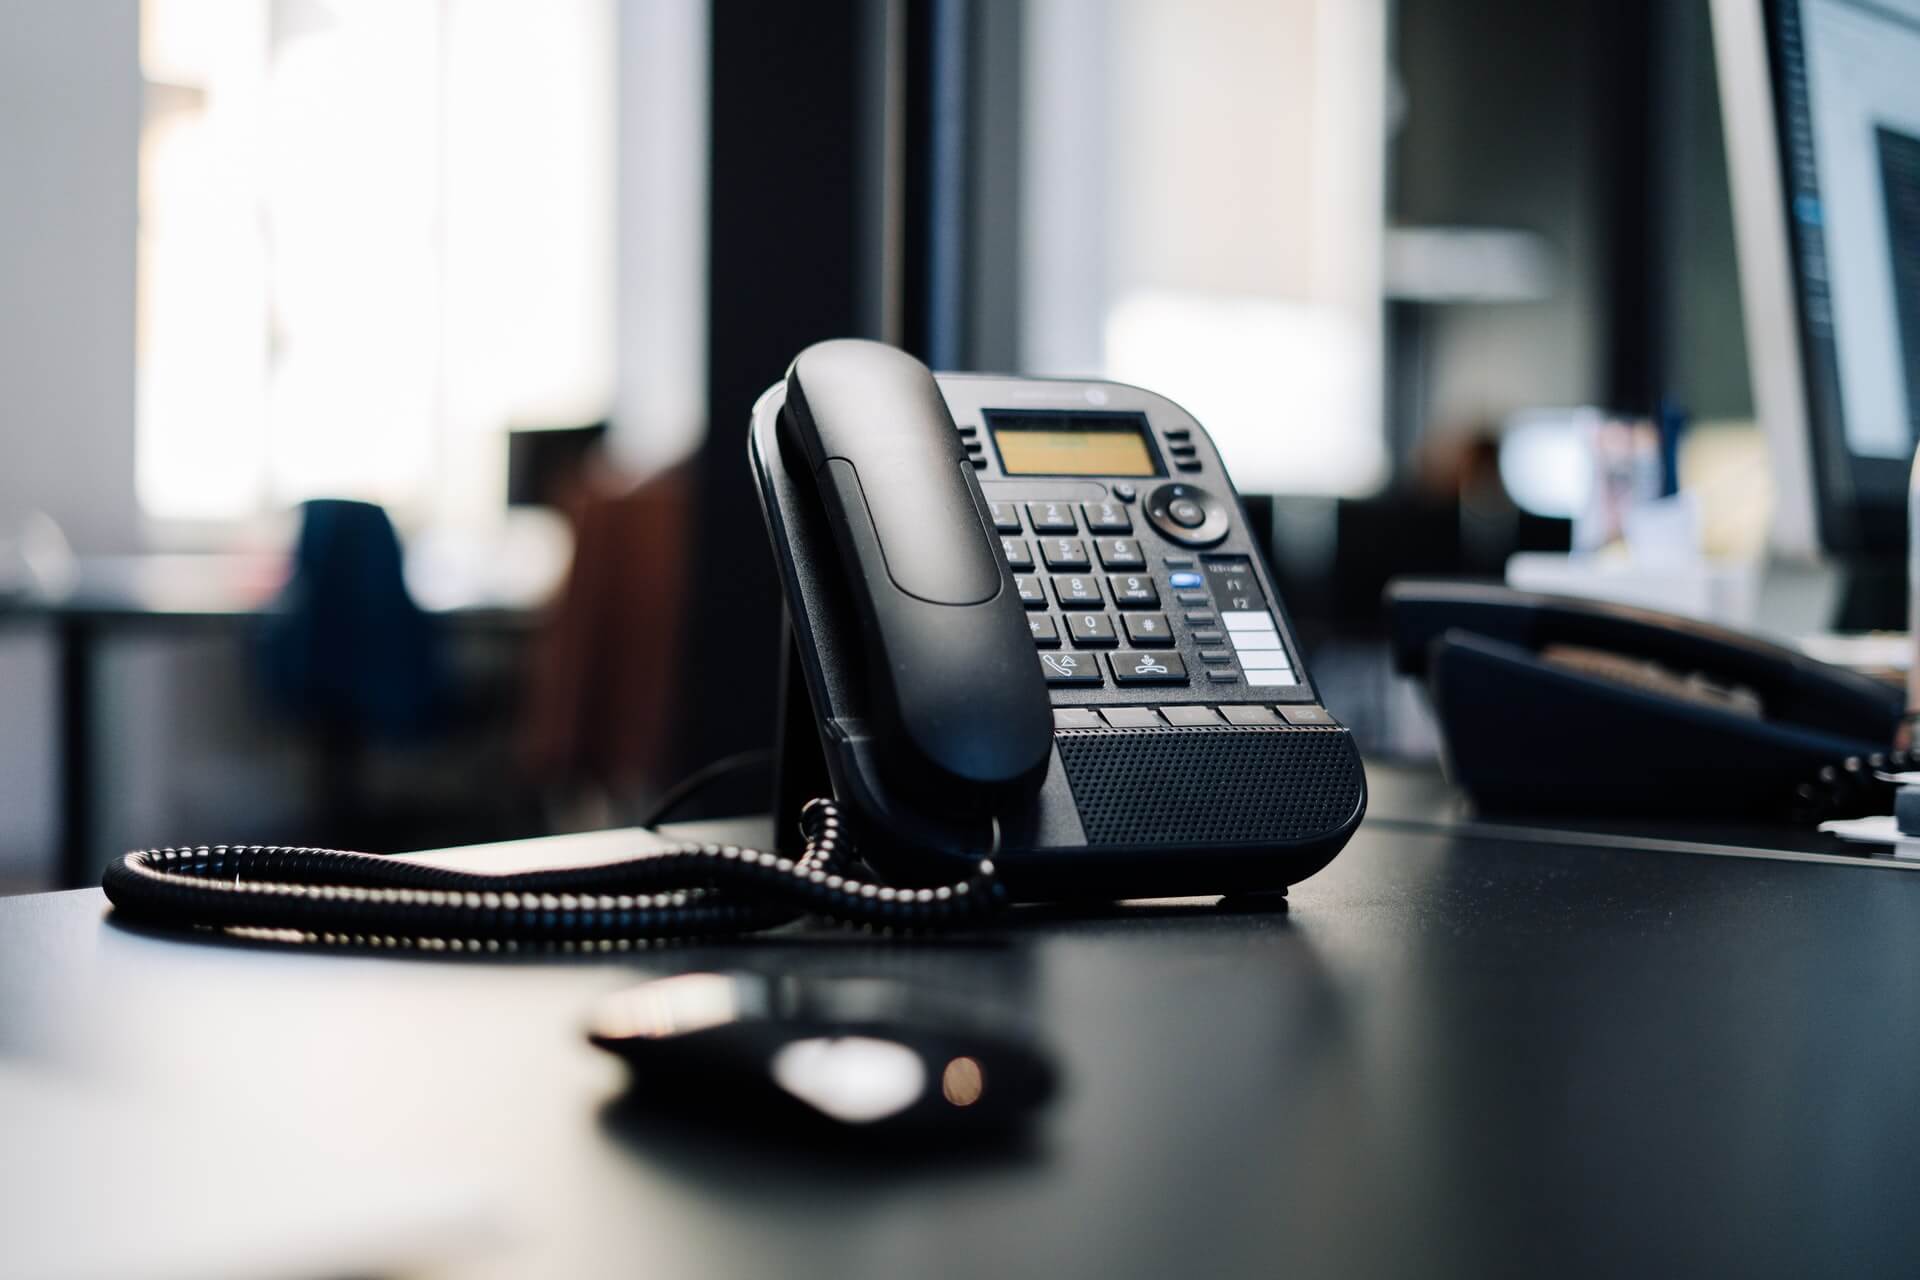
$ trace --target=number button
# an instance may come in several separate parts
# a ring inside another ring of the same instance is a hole
[[[1071,505],[1063,502],[1035,502],[1027,504],[1028,516],[1034,533],[1073,533],[1078,531]]]
[[[1066,570],[1085,569],[1091,566],[1084,543],[1078,538],[1054,537],[1040,540],[1041,550],[1049,569]]]
[[[1018,508],[1015,504],[1004,502],[990,502],[989,507],[996,531],[1003,534],[1019,534],[1022,529]]]
[[[1157,589],[1151,578],[1144,575],[1114,575],[1109,578],[1109,585],[1116,603],[1119,607],[1128,609],[1155,608],[1160,604]]]
[[[1046,615],[1030,615],[1028,619],[1031,635],[1038,648],[1057,648],[1060,643],[1059,631],[1053,618]]]
[[[1105,614],[1089,613],[1070,613],[1065,615],[1065,625],[1073,646],[1080,648],[1111,648],[1117,646],[1117,638],[1111,621]]]
[[[1014,580],[1020,600],[1027,609],[1044,608],[1047,602],[1039,577],[1030,575],[1016,575]]]
[[[1143,569],[1146,563],[1139,541],[1131,538],[1102,538],[1097,540],[1096,545],[1103,567],[1110,569]]]
[[[1010,566],[1015,570],[1031,570],[1034,566],[1034,562],[1026,540],[1017,538],[1001,537],[1003,552]]]
[[[1073,576],[1055,576],[1052,580],[1055,596],[1062,607],[1087,606],[1100,607],[1103,601],[1097,580],[1091,577]]]
[[[1081,507],[1088,531],[1092,533],[1126,533],[1132,530],[1130,515],[1123,505],[1112,501],[1083,503]]]
[[[1173,647],[1173,639],[1166,615],[1159,613],[1125,615],[1124,622],[1128,642],[1135,648],[1144,649]]]
[[[1046,652],[1039,655],[1042,672],[1048,685],[1099,685],[1103,683],[1097,656],[1063,652]]]

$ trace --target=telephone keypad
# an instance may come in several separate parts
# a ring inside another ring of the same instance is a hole
[[[1079,538],[1055,537],[1040,540],[1041,551],[1048,568],[1056,570],[1087,569],[1091,564],[1084,544]]]
[[[1107,655],[1116,683],[1123,684],[1185,684],[1188,678],[1182,659],[1175,653],[1122,650]]]
[[[1186,686],[1197,680],[1230,697],[1232,686],[1299,684],[1267,603],[1249,581],[1251,569],[1244,556],[1160,554],[1162,527],[1153,519],[1154,531],[1136,534],[1130,511],[1116,488],[1114,501],[992,502],[989,507],[1010,564],[1016,570],[1015,581],[1047,683],[1059,686]],[[1202,706],[1178,706],[1153,713],[1156,726],[1221,725],[1221,712]],[[1129,725],[1150,723],[1137,712],[1122,714]]]
[[[1157,589],[1151,577],[1144,575],[1113,575],[1107,580],[1118,608],[1130,609],[1155,608],[1160,602]]]
[[[1048,685],[1099,685],[1104,683],[1097,655],[1061,651],[1040,653],[1039,659],[1043,675]]]
[[[1089,576],[1054,576],[1052,582],[1055,597],[1062,607],[1089,606],[1097,609],[1104,603],[1097,580]]]
[[[1137,648],[1170,648],[1175,643],[1166,615],[1159,613],[1122,615],[1128,642]]]
[[[1029,520],[1034,533],[1074,533],[1078,531],[1072,507],[1068,502],[1029,502],[1027,506]]]
[[[1111,619],[1103,613],[1069,613],[1064,616],[1065,625],[1073,646],[1081,648],[1111,648],[1117,646],[1118,641]]]

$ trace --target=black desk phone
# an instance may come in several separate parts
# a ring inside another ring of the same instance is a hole
[[[1901,689],[1726,628],[1640,608],[1515,591],[1491,584],[1404,580],[1389,585],[1387,598],[1396,666],[1402,673],[1424,678],[1440,725],[1449,774],[1489,813],[1784,819],[1887,810],[1891,795],[1871,782],[1876,771],[1909,768],[1907,752],[1893,750],[1905,700]]]
[[[830,791],[858,834],[862,855],[893,883],[919,884],[960,874],[989,852],[1013,898],[1044,900],[1281,889],[1323,867],[1350,837],[1365,809],[1365,775],[1350,734],[1321,706],[1233,487],[1206,432],[1171,400],[1119,383],[933,373],[910,355],[876,342],[837,339],[807,348],[755,405],[748,449],[785,595],[790,632],[781,783],[782,830],[805,798]]]
[[[1165,398],[1121,384],[933,374],[903,351],[847,339],[808,348],[755,407],[748,447],[785,593],[789,660],[776,817],[785,842],[772,851],[698,842],[654,845],[623,861],[485,875],[353,852],[286,846],[193,846],[134,851],[108,867],[102,884],[118,913],[135,920],[307,943],[485,953],[526,947],[605,950],[655,938],[724,936],[775,927],[805,915],[900,929],[962,926],[988,918],[1007,902],[1281,890],[1326,865],[1351,835],[1366,808],[1365,774],[1350,735],[1319,703],[1242,510],[1211,443],[1193,419]]]

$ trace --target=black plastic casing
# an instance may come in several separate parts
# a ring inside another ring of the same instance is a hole
[[[895,884],[935,883],[953,877],[989,851],[1011,893],[1021,902],[1280,891],[1324,867],[1347,842],[1366,810],[1366,779],[1349,732],[1337,723],[1261,727],[1056,729],[1044,779],[1030,798],[928,806],[899,783],[874,697],[858,612],[812,470],[782,422],[789,390],[783,381],[765,392],[753,409],[748,451],[787,605],[787,694],[783,706],[780,816],[785,833],[798,800],[828,788],[854,821],[862,855]],[[1167,552],[1242,560],[1251,566],[1299,680],[1286,688],[1210,683],[1196,670],[1187,684],[1161,687],[1046,687],[1053,709],[1234,704],[1310,708],[1320,703],[1243,509],[1211,442],[1192,416],[1164,397],[1124,384],[940,373],[935,377],[959,432],[967,435],[984,499],[1001,502],[1109,500],[1127,483],[1140,495],[1130,504],[1136,536],[1155,567]],[[1002,467],[985,414],[992,410],[1140,415],[1160,476],[1008,476]],[[1177,548],[1160,541],[1143,514],[1149,492],[1171,483],[1189,484],[1210,494],[1226,517],[1224,536],[1204,549]],[[1184,654],[1193,652],[1180,607],[1169,599],[1164,606]]]

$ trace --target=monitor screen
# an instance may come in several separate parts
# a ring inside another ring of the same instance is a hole
[[[1153,476],[1159,473],[1143,416],[1132,413],[1108,414],[986,410],[984,415],[1007,475]]]
[[[1856,534],[1854,549],[1890,553],[1903,538],[1906,474],[1920,436],[1920,0],[1767,0],[1768,40],[1779,159],[1799,320],[1807,412],[1824,504],[1843,504]]]

